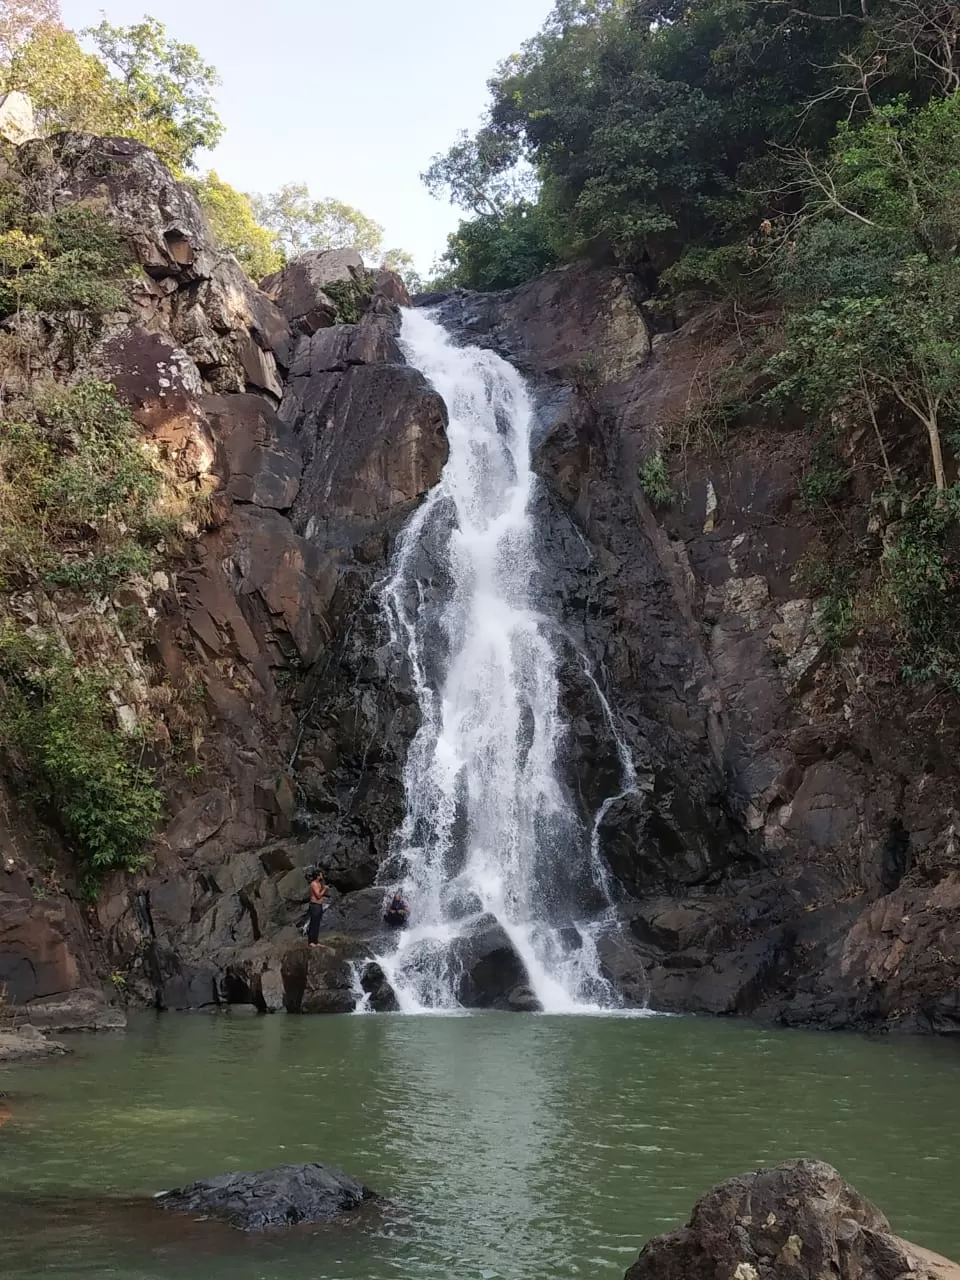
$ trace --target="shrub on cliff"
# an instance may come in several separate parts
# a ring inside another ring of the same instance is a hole
[[[144,735],[120,732],[113,703],[127,676],[100,666],[103,655],[94,636],[89,653],[67,639],[58,621],[56,589],[70,589],[67,613],[80,615],[106,592],[152,567],[161,479],[127,413],[106,385],[87,381],[68,388],[48,387],[31,400],[6,406],[0,421],[0,748],[13,763],[23,797],[52,816],[76,851],[89,889],[103,870],[137,867],[160,813],[161,795],[143,766]]]
[[[77,205],[68,205],[47,216],[27,213],[18,190],[9,183],[0,185],[0,320],[24,311],[54,312],[81,311],[90,316],[99,316],[121,307],[125,299],[125,281],[131,266],[130,252],[115,228],[97,211]]]
[[[150,553],[140,536],[152,530],[161,481],[127,412],[105,384],[85,380],[69,389],[49,387],[29,402],[8,406],[0,420],[0,589],[7,591],[41,585],[87,585],[101,591],[133,571],[142,572],[150,566]]]
[[[148,769],[142,768],[143,742],[117,732],[109,696],[113,683],[110,673],[79,667],[54,637],[23,631],[7,620],[0,627],[0,746],[19,764],[24,798],[51,813],[79,856],[82,882],[88,896],[95,896],[98,877],[113,869],[132,871],[144,866],[144,847],[154,832],[162,810],[162,796]]]

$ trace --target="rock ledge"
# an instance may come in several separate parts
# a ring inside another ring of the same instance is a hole
[[[41,1030],[29,1025],[25,1025],[14,1030],[0,1032],[0,1064],[35,1060],[67,1053],[66,1047],[58,1041],[49,1039]]]

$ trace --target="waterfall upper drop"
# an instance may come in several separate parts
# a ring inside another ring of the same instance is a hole
[[[428,378],[449,407],[449,457],[443,475],[401,534],[383,597],[392,637],[409,662],[422,717],[405,769],[406,810],[389,869],[411,901],[411,918],[394,954],[380,958],[405,1012],[458,1009],[466,975],[476,961],[491,954],[521,961],[534,1001],[547,1012],[616,1007],[618,997],[601,972],[595,938],[612,911],[592,824],[581,820],[558,777],[558,752],[563,736],[554,621],[536,609],[537,545],[531,507],[537,481],[531,466],[532,403],[520,373],[493,352],[454,345],[442,327],[423,312],[406,311],[401,340],[408,360]]]

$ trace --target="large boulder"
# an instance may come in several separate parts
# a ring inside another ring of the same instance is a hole
[[[483,917],[455,943],[456,961],[461,973],[457,994],[459,1002],[466,1007],[508,1009],[516,1011],[539,1010],[539,1005],[529,989],[526,969],[504,929],[491,917]]]
[[[353,249],[313,251],[303,254],[279,272],[267,277],[261,284],[262,291],[280,308],[296,332],[308,335],[334,324],[337,311],[336,302],[324,291],[332,286],[352,283],[364,274],[363,258]]]
[[[314,948],[303,942],[283,954],[281,965],[285,1009],[290,1013],[313,1014],[340,1014],[353,1012],[358,1004],[359,966],[368,957],[364,946],[349,936],[327,935],[321,946]]]
[[[335,1167],[314,1163],[284,1166],[258,1173],[231,1173],[163,1193],[157,1200],[163,1208],[181,1213],[224,1221],[241,1230],[256,1231],[305,1223],[326,1223],[357,1209],[374,1197],[374,1192]]]
[[[696,1205],[690,1223],[680,1230],[650,1240],[624,1280],[782,1280],[895,1280],[909,1276],[916,1280],[960,1280],[960,1269],[895,1237],[885,1216],[826,1163],[803,1159],[732,1178],[707,1193]]]
[[[24,93],[15,90],[0,96],[0,138],[17,146],[34,139],[38,137],[33,105],[29,97]]]

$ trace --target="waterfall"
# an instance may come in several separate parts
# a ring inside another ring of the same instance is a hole
[[[546,1012],[575,1012],[617,1007],[617,995],[600,970],[596,934],[611,914],[609,886],[599,855],[599,825],[611,799],[587,830],[558,777],[558,752],[563,736],[554,622],[536,608],[537,543],[531,509],[537,481],[531,466],[532,403],[518,371],[492,352],[456,346],[428,313],[406,311],[401,338],[408,359],[444,397],[449,413],[449,459],[440,480],[402,531],[382,597],[392,641],[409,663],[422,720],[405,769],[406,812],[386,874],[405,891],[412,912],[394,953],[378,957],[405,1012],[457,1010],[461,983],[473,959],[494,945],[519,958],[537,1003]],[[632,785],[634,765],[621,753],[625,787]],[[607,719],[611,711],[594,680]]]

